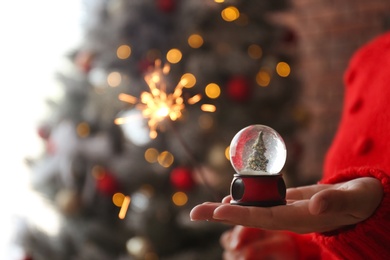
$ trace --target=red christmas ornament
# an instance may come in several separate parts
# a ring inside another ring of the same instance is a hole
[[[252,88],[250,82],[243,76],[238,76],[231,78],[227,83],[227,93],[229,97],[233,100],[237,102],[243,102],[248,101],[249,97],[250,97],[252,92]]]
[[[119,188],[119,184],[116,179],[110,172],[106,171],[103,171],[105,172],[99,174],[99,176],[96,176],[96,184],[97,190],[98,190],[103,194],[111,196],[117,192],[118,192]]]
[[[167,13],[174,11],[176,8],[176,0],[157,0],[157,5],[160,10]]]
[[[92,63],[95,57],[95,56],[92,52],[86,51],[82,51],[78,52],[75,58],[75,63],[76,65],[82,72],[87,73],[91,70],[92,67]]]
[[[178,167],[174,169],[173,169],[170,175],[170,180],[172,185],[176,188],[182,190],[189,190],[193,188],[195,184],[194,180],[192,176],[192,172],[191,169],[184,167]]]
[[[43,139],[46,140],[50,137],[50,134],[51,130],[49,126],[47,125],[42,125],[38,127],[37,132],[38,136]]]

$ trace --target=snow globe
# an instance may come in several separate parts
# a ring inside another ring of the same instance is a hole
[[[287,155],[285,144],[281,136],[273,129],[264,125],[250,125],[239,131],[232,140],[230,146],[230,160],[232,165],[236,172],[231,183],[230,191],[232,199],[230,203],[235,205],[252,206],[268,207],[286,204],[286,186],[281,171],[285,163]]]

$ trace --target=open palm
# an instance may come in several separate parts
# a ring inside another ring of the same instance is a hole
[[[377,179],[369,177],[364,177],[342,183],[334,184],[321,184],[287,189],[287,205],[271,207],[249,207],[230,204],[230,196],[225,197],[221,203],[207,202],[193,208],[190,214],[191,220],[205,220],[222,222],[235,225],[240,225],[260,228],[270,230],[287,230],[299,233],[322,232],[334,230],[344,226],[352,225],[360,222],[371,216],[380,203],[383,195],[383,189],[381,184]]]

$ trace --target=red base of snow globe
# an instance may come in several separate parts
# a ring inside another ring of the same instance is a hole
[[[282,176],[282,174],[266,175],[245,175],[235,174],[231,184],[231,190],[230,190],[232,199],[230,203],[235,205],[250,206],[268,207],[282,205],[286,205],[286,186]]]

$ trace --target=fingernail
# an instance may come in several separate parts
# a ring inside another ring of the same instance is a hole
[[[224,220],[224,218],[220,216],[219,211],[219,209],[222,207],[218,207],[214,210],[213,215],[213,219],[220,220]]]

